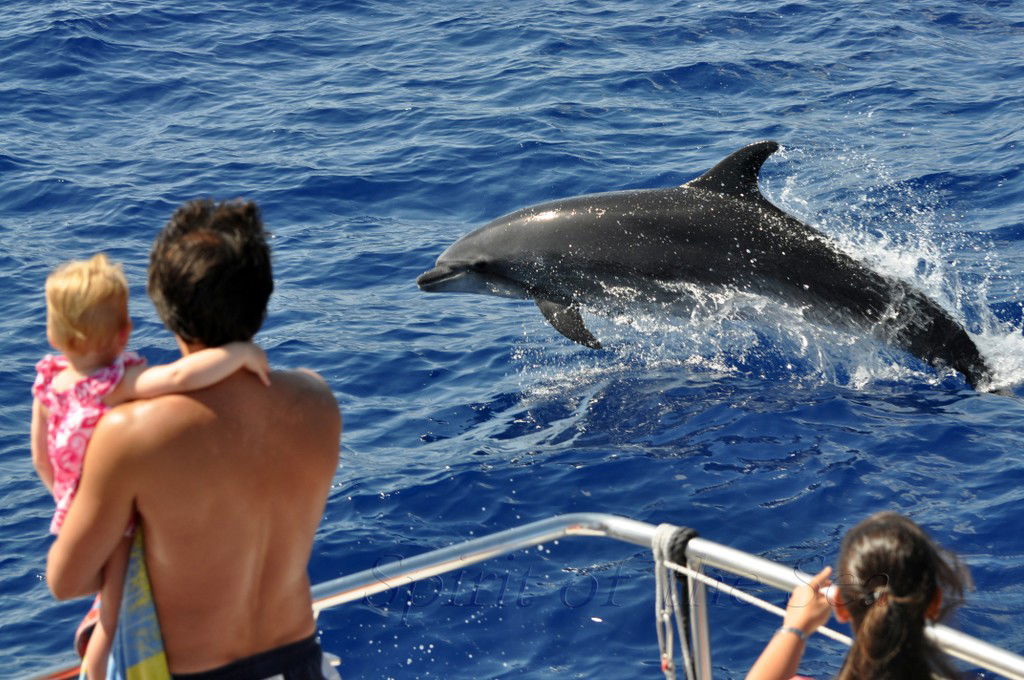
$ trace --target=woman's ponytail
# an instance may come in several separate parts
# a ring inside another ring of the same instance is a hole
[[[941,652],[925,638],[925,620],[934,613],[938,619],[962,600],[963,589],[969,581],[966,571],[954,556],[938,548],[918,526],[908,519],[895,513],[880,513],[865,520],[849,531],[844,539],[836,579],[844,607],[849,612],[855,635],[854,643],[838,676],[839,680],[930,680],[934,674],[947,677],[954,673]],[[940,598],[942,606],[940,614],[936,598]]]

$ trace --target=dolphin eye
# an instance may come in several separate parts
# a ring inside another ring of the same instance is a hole
[[[482,260],[474,262],[470,264],[470,269],[476,272],[484,272],[486,269],[486,262]]]

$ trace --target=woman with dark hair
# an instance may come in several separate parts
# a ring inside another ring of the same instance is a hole
[[[940,548],[922,529],[908,518],[893,512],[882,512],[865,519],[847,533],[842,542],[835,602],[830,603],[825,595],[832,568],[826,567],[807,584],[795,588],[788,603],[783,623],[747,675],[747,680],[786,680],[794,676],[808,637],[828,620],[834,608],[837,620],[851,623],[855,640],[838,675],[838,680],[930,680],[934,677],[951,677],[956,675],[940,651],[925,637],[925,622],[940,620],[961,603],[964,589],[971,584],[967,570],[953,554]]]

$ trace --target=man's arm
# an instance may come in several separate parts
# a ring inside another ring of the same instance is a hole
[[[123,410],[117,409],[106,414],[97,426],[89,445],[78,490],[56,542],[51,546],[47,563],[47,580],[51,591],[57,599],[69,599],[98,591],[102,583],[102,570],[123,535],[133,515],[137,464],[129,440],[132,428],[132,405]]]

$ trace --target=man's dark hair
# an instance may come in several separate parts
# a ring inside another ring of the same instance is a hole
[[[157,237],[151,250],[148,280],[148,292],[162,321],[174,333],[187,342],[213,347],[236,341],[250,341],[262,324],[273,285],[270,255],[258,207],[251,201],[235,201],[215,203],[207,198],[189,202],[179,207]]]

